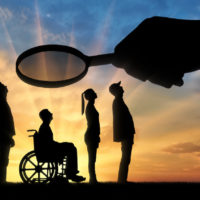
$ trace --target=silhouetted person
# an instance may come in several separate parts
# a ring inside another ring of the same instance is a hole
[[[10,107],[9,106],[7,102],[7,96],[8,90],[6,86],[1,83],[0,84],[0,183],[5,183],[6,181],[7,172],[7,168],[9,161],[9,156],[10,148],[14,146],[16,144],[15,143],[12,137],[15,135],[15,130],[13,118]]]
[[[88,160],[88,167],[90,178],[89,182],[92,183],[97,183],[97,181],[95,169],[96,155],[98,146],[99,146],[100,139],[99,134],[100,136],[100,131],[99,114],[94,105],[95,103],[95,99],[97,98],[97,94],[95,93],[93,89],[87,89],[82,95],[82,115],[84,112],[84,95],[88,102],[85,112],[86,113],[87,125],[87,129],[85,135],[85,142],[87,146],[89,162]]]
[[[115,47],[115,58],[112,63],[117,67],[124,68],[127,73],[132,76],[143,81],[149,80],[153,83],[169,88],[174,85],[181,86],[184,84],[182,79],[185,73],[191,72],[200,69],[200,62],[198,49],[200,45],[200,20],[186,20],[161,17],[153,17],[146,19],[141,23],[127,36]]]
[[[117,142],[121,142],[122,157],[121,159],[118,176],[118,182],[121,183],[126,183],[128,174],[128,169],[131,159],[132,146],[134,142],[133,140],[134,138],[135,130],[133,120],[128,108],[124,102],[123,97],[124,89],[120,86],[121,82],[121,80],[119,83],[115,83],[110,86],[109,89],[110,93],[115,97],[112,108],[113,110],[113,127],[114,141]]]
[[[43,109],[39,114],[39,115],[43,122],[39,129],[40,145],[43,145],[44,148],[46,153],[47,153],[51,156],[57,156],[57,158],[61,158],[65,156],[67,156],[67,165],[66,174],[67,178],[73,180],[71,181],[79,182],[85,180],[85,178],[76,174],[80,171],[78,171],[77,158],[77,150],[73,143],[63,142],[65,143],[59,143],[53,140],[53,133],[50,127],[50,122],[52,121],[53,117],[52,113],[49,112],[48,109]]]

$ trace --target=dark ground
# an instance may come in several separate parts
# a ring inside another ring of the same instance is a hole
[[[124,197],[121,199],[138,199],[138,197],[145,197],[150,198],[150,197],[162,199],[165,198],[180,197],[186,197],[190,199],[194,196],[199,198],[200,188],[200,183],[133,183],[133,182],[125,184],[110,183],[101,183],[93,185],[87,183],[83,183],[75,184],[77,183],[59,184],[33,184],[13,183],[9,183],[0,185],[0,198],[2,200],[1,195],[5,195],[9,198],[3,198],[6,199],[14,199],[18,198],[23,199],[53,199],[57,200],[62,199],[77,199],[79,197],[78,199],[92,199],[102,198],[109,199],[117,197]]]

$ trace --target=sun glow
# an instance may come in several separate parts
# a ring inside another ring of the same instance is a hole
[[[181,143],[200,144],[199,125],[199,118],[200,100],[199,93],[191,93],[186,97],[184,93],[189,91],[187,87],[167,89],[161,88],[150,83],[137,80],[127,75],[125,71],[110,65],[98,67],[92,67],[84,78],[75,84],[65,87],[54,89],[40,88],[25,84],[17,76],[15,72],[15,63],[17,56],[16,50],[13,42],[14,40],[9,33],[6,22],[1,18],[1,23],[8,45],[10,54],[6,51],[0,50],[0,73],[3,74],[1,81],[8,86],[8,101],[14,117],[16,132],[15,140],[16,146],[11,149],[7,180],[10,182],[21,182],[19,174],[19,163],[23,156],[34,148],[32,138],[28,137],[27,129],[38,129],[41,123],[38,113],[41,109],[48,108],[53,114],[53,119],[51,126],[54,133],[54,139],[59,142],[69,141],[74,143],[78,150],[78,161],[80,174],[86,177],[88,182],[88,160],[86,146],[84,142],[84,134],[87,126],[85,116],[81,114],[81,96],[82,92],[89,88],[93,88],[96,92],[98,96],[96,100],[95,105],[100,114],[101,134],[101,142],[98,150],[96,166],[97,177],[99,181],[116,181],[121,154],[121,148],[120,143],[113,143],[112,120],[112,105],[113,97],[109,92],[108,88],[114,82],[122,81],[122,85],[125,91],[124,95],[124,99],[130,110],[133,116],[136,129],[135,142],[133,148],[131,164],[129,170],[129,181],[196,181],[200,180],[200,162],[198,150],[190,148],[188,152],[185,149],[184,153],[177,153],[171,148]],[[98,34],[93,43],[93,47],[89,49],[89,54],[94,55],[104,53],[104,48],[107,41],[110,28],[115,7],[114,1],[112,1],[100,25],[97,26],[96,33],[101,33],[101,38]],[[37,0],[34,1],[35,10],[35,24],[36,34],[34,40],[35,46],[42,45],[48,42],[47,37],[44,37],[44,29]],[[79,49],[76,40],[73,25],[66,45]],[[107,72],[107,68],[109,68],[109,78]]]
[[[10,163],[8,169],[8,181],[21,181],[18,171],[19,163],[20,160],[25,154],[33,149],[33,139],[28,137],[27,129],[38,129],[41,122],[38,115],[39,111],[44,108],[48,108],[53,113],[54,119],[52,122],[51,126],[54,133],[54,139],[60,142],[67,141],[72,142],[77,146],[79,157],[79,168],[82,174],[88,178],[87,166],[88,164],[86,147],[83,138],[86,127],[86,121],[84,116],[81,116],[80,98],[83,91],[94,84],[86,78],[85,79],[76,84],[64,88],[52,89],[36,88],[25,84],[21,81],[17,86],[17,90],[21,93],[20,97],[15,93],[15,99],[10,98],[16,90],[16,86],[12,89],[13,92],[10,91],[8,99],[14,116],[16,129],[16,137],[15,135],[16,146],[11,149],[10,158]],[[41,23],[37,1],[35,1],[37,37],[35,45],[40,45],[44,44]],[[101,165],[109,160],[109,156],[103,156],[105,152],[99,149],[98,161],[101,160]],[[70,37],[70,46],[75,46],[75,39],[72,31]],[[101,51],[104,41],[100,41],[97,48]],[[102,124],[108,124],[106,120],[102,120]],[[95,76],[95,70],[89,76]],[[7,83],[9,88],[12,83]],[[103,176],[100,180],[104,181]],[[18,104],[16,109],[16,100]],[[108,28],[106,25],[103,29]],[[94,88],[98,91],[98,87]],[[107,94],[107,93],[100,95],[101,96]],[[105,135],[108,133],[101,133]],[[99,171],[97,166],[97,173]],[[44,58],[43,61],[45,63]]]

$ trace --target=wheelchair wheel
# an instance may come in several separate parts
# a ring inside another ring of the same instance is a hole
[[[24,183],[47,183],[51,181],[57,174],[57,170],[58,171],[56,163],[50,162],[38,162],[36,156],[35,151],[30,151],[32,152],[27,153],[22,159],[19,166],[19,170],[20,176]]]

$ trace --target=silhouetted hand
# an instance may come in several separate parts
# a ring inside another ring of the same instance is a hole
[[[200,46],[200,20],[184,20],[161,17],[153,17],[144,20],[141,24],[117,45],[115,49],[115,58],[112,64],[123,69],[130,75],[143,81],[148,80],[156,84],[169,88],[173,85],[182,86],[184,81],[182,79],[185,73],[197,70],[200,68],[200,59],[198,50]]]

